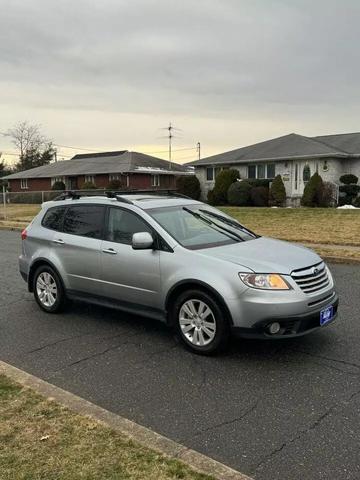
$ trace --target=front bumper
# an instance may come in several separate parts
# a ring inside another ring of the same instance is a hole
[[[235,326],[232,327],[232,331],[233,335],[238,337],[270,339],[291,338],[304,335],[313,331],[319,328],[323,328],[331,323],[336,319],[337,315],[339,300],[337,294],[336,294],[328,304],[322,306],[311,312],[303,314],[280,316],[270,316],[267,318],[253,324],[250,328]],[[325,325],[320,327],[320,311],[324,308],[333,305],[334,313],[334,317]],[[282,328],[278,334],[269,334],[267,326],[273,322],[278,322]]]

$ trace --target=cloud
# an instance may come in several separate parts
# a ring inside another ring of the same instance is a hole
[[[289,124],[297,125],[296,115],[305,122],[308,112],[331,111],[341,120],[346,111],[357,115],[353,108],[359,101],[358,25],[360,18],[360,3],[354,0],[343,3],[333,0],[293,0],[183,0],[177,3],[160,0],[73,0],[25,2],[21,0],[0,0],[0,100],[9,112],[11,104],[15,112],[33,112],[70,110],[74,116],[87,111],[117,114],[147,115],[214,119],[222,116],[237,122],[249,118],[252,124],[263,124],[265,114],[270,122],[287,116]],[[269,123],[269,132],[274,130]]]

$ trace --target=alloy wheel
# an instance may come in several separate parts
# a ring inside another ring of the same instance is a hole
[[[212,342],[216,333],[216,321],[212,310],[205,302],[197,299],[189,299],[181,307],[179,313],[179,322],[182,334],[192,344],[198,346],[205,346]]]
[[[46,272],[41,272],[38,277],[36,284],[36,289],[38,298],[42,305],[49,308],[54,305],[57,299],[58,291],[55,279],[50,273]]]

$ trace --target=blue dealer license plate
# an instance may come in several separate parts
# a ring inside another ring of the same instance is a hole
[[[320,311],[320,325],[322,326],[331,321],[334,315],[334,310],[333,306],[330,306]]]

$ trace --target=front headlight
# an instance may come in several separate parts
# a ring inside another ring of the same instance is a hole
[[[288,290],[292,288],[287,282],[281,275],[277,274],[251,274],[239,273],[239,275],[244,284],[252,288],[272,290]]]

